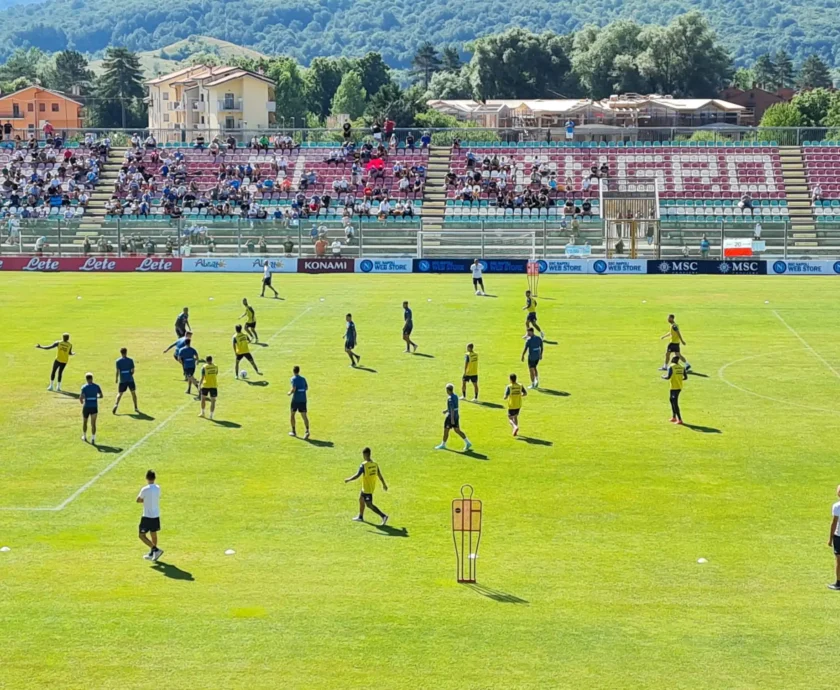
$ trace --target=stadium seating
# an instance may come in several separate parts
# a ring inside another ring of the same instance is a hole
[[[815,188],[821,189],[821,198],[813,201],[815,220],[822,223],[840,223],[840,142],[809,142],[805,141],[802,147],[803,158],[805,165],[809,194],[813,194]]]

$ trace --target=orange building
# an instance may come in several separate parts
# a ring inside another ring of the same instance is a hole
[[[0,97],[0,132],[8,122],[13,128],[13,136],[19,135],[24,139],[31,133],[41,133],[46,123],[50,123],[56,132],[83,128],[82,108],[83,104],[59,92],[36,86],[31,86]]]

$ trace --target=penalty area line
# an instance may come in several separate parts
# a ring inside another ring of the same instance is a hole
[[[840,373],[805,340],[793,327],[789,325],[779,313],[773,309],[773,313],[777,318],[805,347],[839,379],[840,379]]]

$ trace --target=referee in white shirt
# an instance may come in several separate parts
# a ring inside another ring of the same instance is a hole
[[[265,260],[263,263],[264,273],[262,284],[262,291],[260,296],[263,297],[265,296],[265,291],[266,287],[272,290],[276,299],[280,295],[272,285],[272,273],[269,265],[269,261]]]
[[[829,589],[840,591],[840,501],[833,503],[832,510],[832,518],[828,546],[833,547],[833,551],[835,556],[835,583],[827,585]],[[840,498],[840,485],[837,488],[837,494]]]
[[[147,560],[157,561],[164,552],[157,545],[157,534],[160,530],[160,488],[156,481],[156,473],[151,469],[146,472],[147,485],[142,487],[136,499],[136,503],[143,504],[143,513],[139,527],[139,537],[151,550],[143,557]]]
[[[476,290],[476,295],[484,295],[485,289],[483,281],[482,266],[479,259],[475,259],[471,267],[473,286]]]

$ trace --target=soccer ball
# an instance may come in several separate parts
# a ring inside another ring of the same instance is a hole
[[[480,290],[478,290],[475,292],[476,296],[480,296],[482,295],[482,291]]]
[[[243,370],[242,369],[239,373],[239,377],[244,380],[245,379],[247,378],[247,371]]]

